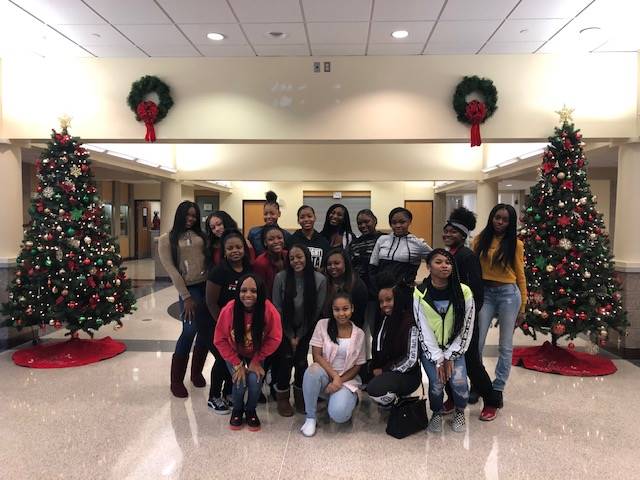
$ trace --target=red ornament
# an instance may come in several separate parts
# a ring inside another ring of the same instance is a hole
[[[77,302],[76,302],[72,300],[67,303],[67,307],[71,309],[75,309],[77,306]]]
[[[487,111],[485,103],[477,100],[473,100],[466,104],[465,115],[467,119],[471,124],[471,147],[481,145],[480,129],[479,126],[485,120]]]
[[[149,101],[142,101],[137,105],[136,112],[138,117],[145,123],[146,129],[145,141],[150,142],[155,142],[156,138],[154,124],[158,114],[158,107],[155,102]]]
[[[557,336],[561,336],[565,333],[566,329],[565,325],[561,323],[555,323],[552,328],[552,333]]]
[[[578,315],[578,319],[581,321],[586,321],[588,319],[588,315],[584,312],[580,312]]]
[[[542,168],[543,173],[548,175],[555,167],[555,164],[552,162],[544,162],[541,168]]]
[[[557,224],[560,226],[565,227],[569,225],[570,223],[570,218],[565,215],[563,215],[558,219]]]
[[[568,190],[573,190],[573,182],[572,180],[568,180],[563,183],[562,188]]]
[[[536,235],[535,238],[536,241],[539,242],[543,239],[538,235]]]
[[[559,181],[558,180],[556,176],[555,175],[551,177],[551,182],[555,184]]]
[[[562,286],[560,289],[559,287],[558,293],[561,295],[565,295],[566,291]]]
[[[554,246],[558,244],[559,243],[558,239],[554,236],[550,236],[549,239],[549,241],[550,245]]]
[[[83,261],[83,264],[88,266],[89,265],[91,264],[91,260],[89,258],[85,258]]]

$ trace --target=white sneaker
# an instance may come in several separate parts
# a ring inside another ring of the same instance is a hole
[[[303,435],[307,437],[310,437],[314,435],[316,431],[316,419],[306,419],[305,423],[303,425],[300,430]]]

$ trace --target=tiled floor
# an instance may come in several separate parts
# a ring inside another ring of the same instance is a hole
[[[189,388],[191,395],[186,401],[171,397],[168,387],[171,353],[181,325],[165,312],[177,297],[172,286],[140,298],[137,311],[126,319],[125,328],[116,331],[108,326],[99,333],[126,341],[129,348],[124,354],[97,364],[72,369],[39,370],[16,367],[11,360],[11,350],[0,354],[0,439],[0,479],[235,479],[400,479],[404,478],[463,479],[606,479],[639,478],[636,418],[640,407],[640,379],[638,367],[624,360],[614,360],[620,371],[605,378],[577,378],[547,375],[514,367],[505,397],[505,407],[493,423],[478,422],[479,405],[468,407],[467,433],[454,435],[447,427],[442,435],[420,433],[400,441],[386,435],[379,411],[365,398],[358,406],[352,423],[341,426],[330,424],[323,413],[315,438],[303,438],[298,431],[304,419],[300,416],[287,419],[279,417],[272,402],[258,409],[264,427],[260,433],[228,431],[228,417],[214,415],[206,408],[206,389]],[[494,368],[496,335],[495,329],[488,340],[486,365]],[[530,344],[532,340],[517,335],[516,344]],[[46,338],[62,337],[63,331],[57,331]],[[206,370],[212,365],[209,357]]]

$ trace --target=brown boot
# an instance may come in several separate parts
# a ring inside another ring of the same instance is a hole
[[[298,387],[297,388],[294,384],[293,389],[295,409],[297,413],[301,414],[305,414],[305,406],[303,393],[302,388]]]
[[[201,346],[196,345],[193,350],[191,362],[191,381],[195,387],[201,388],[206,386],[206,381],[202,373],[203,368],[207,357],[208,349]]]
[[[188,356],[181,356],[174,354],[172,358],[171,369],[171,391],[174,396],[180,398],[184,398],[188,397],[188,393],[183,383],[188,361]]]
[[[277,409],[279,415],[285,417],[290,417],[294,415],[294,411],[290,403],[290,389],[285,391],[276,391]]]

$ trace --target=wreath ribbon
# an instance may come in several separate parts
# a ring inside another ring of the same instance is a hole
[[[154,126],[158,113],[158,108],[154,101],[143,101],[138,104],[136,111],[139,118],[144,122],[146,129],[145,141],[150,142],[156,142],[156,136]]]
[[[471,124],[470,138],[471,142],[471,147],[481,145],[480,124],[485,120],[487,111],[484,103],[477,100],[473,100],[467,104],[465,111],[465,115]]]

